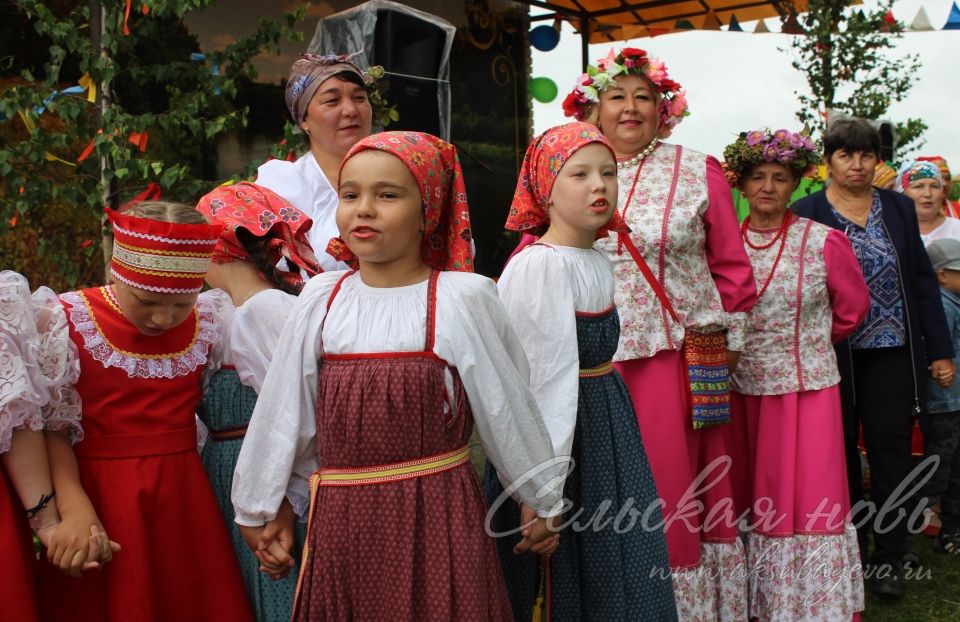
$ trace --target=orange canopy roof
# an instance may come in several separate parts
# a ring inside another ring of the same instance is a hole
[[[590,43],[600,43],[646,37],[693,29],[706,29],[719,30],[720,26],[729,24],[732,16],[741,22],[804,12],[807,8],[807,0],[517,0],[521,3],[555,12],[574,25]]]

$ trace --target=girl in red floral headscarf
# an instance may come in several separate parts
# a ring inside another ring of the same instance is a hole
[[[246,543],[234,519],[231,491],[235,466],[268,367],[276,349],[279,334],[303,284],[303,276],[312,277],[321,271],[307,237],[313,221],[282,197],[259,185],[243,182],[214,189],[200,200],[196,210],[225,227],[218,239],[206,277],[207,283],[229,293],[236,308],[223,351],[223,364],[207,385],[198,413],[210,433],[201,456],[229,530],[250,603],[259,622],[285,622],[290,619],[296,580],[295,564],[303,541],[303,528],[295,537],[296,514],[305,515],[309,497],[304,479],[287,491],[277,516],[266,533],[269,546],[260,551],[257,539]],[[273,578],[260,571],[265,569]]]
[[[552,482],[550,438],[529,391],[527,362],[492,281],[471,273],[469,214],[462,175],[454,146],[430,135],[413,132],[386,132],[361,140],[347,155],[341,167],[337,221],[341,236],[330,245],[331,254],[357,267],[356,271],[321,274],[307,282],[277,346],[285,355],[270,366],[237,466],[234,490],[235,519],[255,538],[275,515],[291,477],[310,477],[312,491],[306,549],[294,611],[294,620],[513,620],[493,541],[483,532],[486,506],[467,446],[475,423],[486,452],[531,517],[516,551],[550,552],[558,542],[548,528],[548,517],[559,513],[560,492]]]
[[[570,457],[573,470],[566,477],[563,497],[571,503],[563,521],[604,515],[603,504],[612,504],[606,514],[611,519],[632,505],[640,512],[653,507],[648,525],[601,519],[589,528],[564,531],[556,554],[537,560],[511,555],[512,540],[504,537],[498,544],[516,620],[531,620],[539,595],[554,620],[623,620],[641,617],[646,620],[675,620],[677,615],[666,545],[653,478],[641,438],[632,402],[620,375],[610,364],[621,331],[614,301],[614,278],[610,262],[604,254],[592,248],[595,238],[628,230],[617,212],[617,163],[609,142],[592,123],[575,122],[550,129],[531,143],[526,154],[506,225],[509,230],[543,233],[537,242],[517,254],[505,268],[497,287],[530,362],[532,391],[550,433],[556,457]],[[492,524],[501,530],[516,522],[516,504],[504,504],[497,511]],[[487,496],[492,505],[504,491],[494,469],[487,468]]]

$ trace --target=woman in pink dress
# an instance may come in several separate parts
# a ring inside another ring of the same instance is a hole
[[[837,361],[832,343],[850,335],[865,317],[869,308],[868,290],[850,243],[842,232],[793,214],[787,210],[791,195],[804,175],[811,173],[819,159],[813,142],[807,136],[782,130],[759,130],[743,133],[724,150],[726,176],[747,198],[750,211],[740,231],[757,279],[760,297],[749,318],[745,348],[732,379],[733,420],[729,429],[738,511],[750,517],[747,544],[750,618],[765,621],[821,621],[848,620],[863,608],[863,588],[856,531],[850,522]]]

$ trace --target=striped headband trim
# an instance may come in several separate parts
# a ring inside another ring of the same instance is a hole
[[[218,240],[220,236],[209,239],[180,239],[170,238],[149,234],[142,233],[126,229],[115,223],[113,225],[114,230],[128,236],[142,239],[146,239],[167,244],[186,244],[209,245],[215,244]]]
[[[210,267],[210,257],[193,257],[158,255],[130,250],[122,245],[114,245],[113,252],[113,258],[132,267],[147,270],[156,270],[166,272],[188,273],[203,276]]]
[[[115,268],[111,267],[111,275],[119,281],[129,286],[159,293],[178,294],[182,294],[199,293],[202,289],[202,284],[195,288],[173,288],[153,286],[140,282],[132,280],[121,275]]]

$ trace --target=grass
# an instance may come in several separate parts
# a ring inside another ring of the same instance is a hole
[[[867,591],[866,609],[862,617],[865,622],[935,622],[960,620],[960,557],[951,557],[936,552],[933,548],[933,538],[920,534],[913,536],[912,549],[920,559],[920,566],[911,576],[907,575],[905,598],[898,602],[892,602],[874,597],[869,593],[869,583],[866,587]]]

